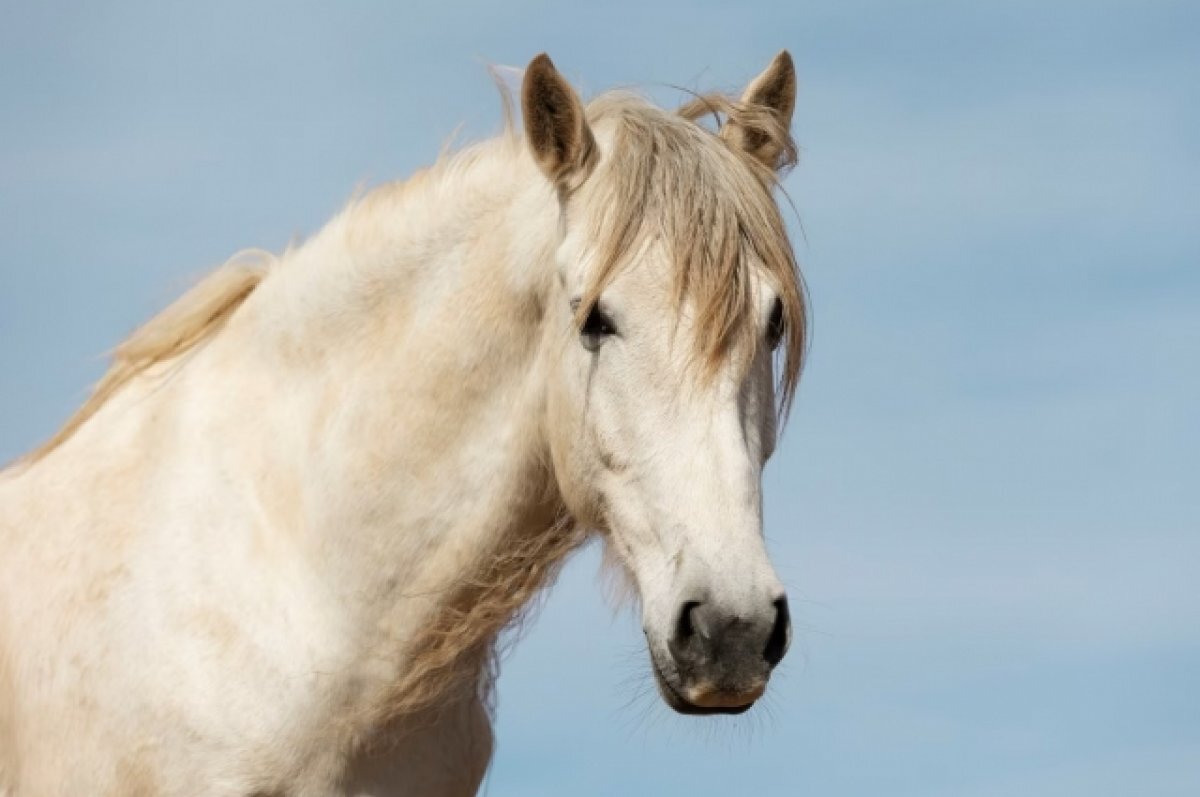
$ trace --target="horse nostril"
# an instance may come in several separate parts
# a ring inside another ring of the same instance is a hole
[[[701,652],[700,647],[703,643],[702,634],[698,634],[697,621],[695,613],[701,606],[700,601],[688,601],[683,603],[677,617],[671,634],[667,641],[667,646],[675,662],[676,666],[682,669],[688,669],[693,666]]]
[[[775,620],[763,654],[764,658],[770,667],[774,668],[783,658],[787,650],[790,640],[790,615],[786,597],[781,597],[774,602],[776,613]]]
[[[676,639],[680,642],[685,642],[691,638],[696,632],[693,615],[693,613],[700,605],[700,601],[686,601],[682,607],[676,625],[675,633]]]

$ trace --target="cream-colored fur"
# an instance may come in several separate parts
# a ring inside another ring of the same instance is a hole
[[[659,611],[671,589],[669,563],[686,554],[714,569],[713,589],[770,591],[779,588],[762,549],[759,474],[776,435],[770,352],[758,344],[773,291],[787,299],[789,332],[784,385],[798,372],[804,320],[798,276],[764,175],[726,140],[632,98],[606,97],[587,112],[594,161],[567,193],[513,132],[446,158],[424,173],[356,200],[309,241],[279,257],[227,265],[132,337],[92,399],[52,442],[0,474],[0,795],[473,795],[492,754],[487,705],[493,642],[589,528],[603,531],[637,583],[654,652]],[[686,149],[678,155],[707,187],[689,194],[691,205],[748,240],[718,246],[725,260],[689,277],[678,250],[680,230],[705,235],[647,189],[638,228],[619,246],[604,232],[614,197],[635,195],[630,179],[689,179],[684,173],[620,174],[646,142],[639,129]],[[622,336],[600,354],[580,346],[576,306],[584,295],[620,308]],[[732,331],[719,340],[706,328],[705,308]],[[753,107],[727,104],[730,117],[754,118]],[[720,268],[736,298],[721,299]],[[765,132],[791,139],[768,115]]]

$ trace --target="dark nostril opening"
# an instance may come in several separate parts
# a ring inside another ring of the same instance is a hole
[[[694,623],[693,613],[700,605],[700,601],[688,601],[683,604],[677,621],[676,630],[676,639],[680,642],[685,642],[693,636],[696,631]]]
[[[781,661],[788,647],[790,634],[790,618],[788,605],[786,597],[781,597],[774,602],[776,613],[775,620],[763,654],[769,666],[773,668]]]

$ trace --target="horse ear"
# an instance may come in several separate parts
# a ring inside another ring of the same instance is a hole
[[[583,172],[590,161],[594,145],[594,139],[586,121],[582,103],[573,89],[557,70],[549,57],[544,53],[535,57],[526,69],[522,87],[522,107],[525,132],[534,159],[549,179],[559,185],[569,182]]]
[[[783,136],[771,134],[769,130],[765,131],[759,126],[732,121],[725,125],[722,134],[731,145],[742,149],[771,168],[779,168],[780,157],[788,147],[786,134],[790,128],[795,105],[797,82],[794,64],[788,50],[779,52],[765,70],[748,85],[741,98],[742,104],[767,110],[782,127]]]

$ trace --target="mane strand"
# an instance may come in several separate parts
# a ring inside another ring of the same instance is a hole
[[[762,342],[755,316],[753,267],[759,266],[781,300],[784,322],[777,411],[785,419],[802,370],[808,335],[808,311],[803,281],[779,208],[772,194],[786,170],[796,162],[797,147],[786,126],[771,109],[743,102],[722,94],[699,95],[673,115],[627,93],[609,92],[588,105],[589,120],[615,119],[618,123],[616,142],[607,156],[608,186],[602,199],[606,208],[592,232],[598,243],[598,267],[576,314],[580,323],[602,291],[630,261],[638,245],[652,237],[662,241],[672,257],[676,309],[691,301],[697,319],[695,343],[702,374],[713,375],[732,350],[742,348],[752,351]],[[779,151],[775,164],[764,164],[728,139],[731,126]],[[721,126],[714,132],[700,124],[697,119],[712,113]]]
[[[50,439],[18,460],[17,464],[34,464],[65,442],[122,388],[155,364],[178,357],[212,336],[249,296],[265,276],[265,265],[273,258],[269,253],[252,250],[235,256],[210,274],[139,328],[114,350],[110,367],[96,385],[88,399],[79,407]]]

